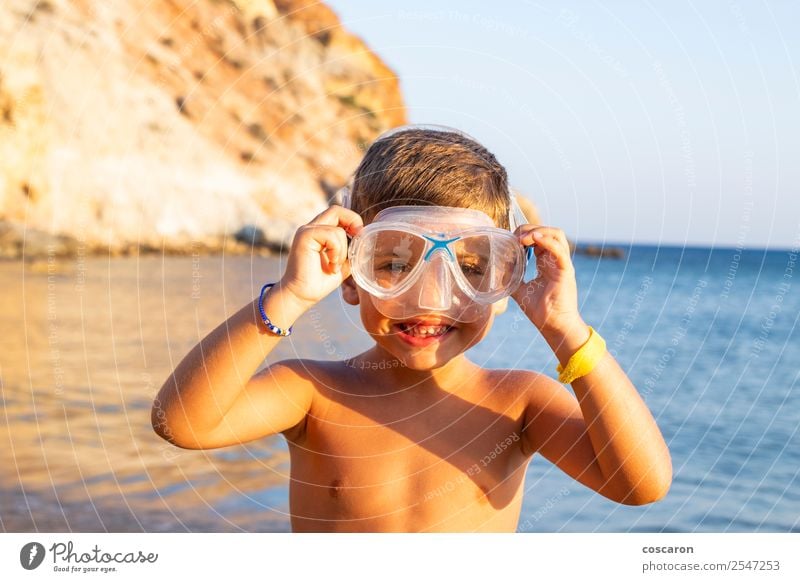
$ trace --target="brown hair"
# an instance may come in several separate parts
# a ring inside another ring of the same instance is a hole
[[[474,208],[487,213],[500,228],[509,228],[509,212],[510,202],[507,171],[485,147],[463,134],[443,129],[413,128],[400,130],[379,139],[370,146],[355,173],[352,186],[351,207],[368,223],[380,210],[397,205],[429,205]]]

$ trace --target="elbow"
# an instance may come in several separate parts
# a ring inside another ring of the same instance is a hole
[[[665,483],[639,488],[633,491],[620,501],[621,504],[632,506],[642,506],[657,502],[665,498],[671,486],[671,481]]]
[[[666,466],[652,474],[647,475],[647,478],[643,480],[635,486],[629,489],[625,495],[616,501],[625,505],[636,506],[641,506],[657,502],[665,498],[671,488],[672,480],[672,468],[670,462]]]
[[[646,503],[652,503],[664,499],[668,493],[671,487],[673,479],[673,469],[670,455],[667,453],[657,468],[653,470],[652,481],[650,487],[651,493]]]
[[[169,425],[168,404],[170,398],[167,389],[168,380],[160,390],[154,400],[151,409],[151,425],[155,433],[162,438],[171,442],[171,438],[172,431]]]
[[[178,438],[174,429],[170,423],[169,418],[165,409],[159,400],[156,400],[151,410],[151,425],[154,431],[159,437],[176,446],[182,448],[191,448],[184,445],[181,439]]]
[[[151,413],[151,425],[155,433],[160,437],[178,448],[190,450],[200,450],[208,447],[203,444],[197,437],[196,433],[190,428],[187,430],[178,430],[175,426],[175,422],[170,422],[169,417],[157,401],[153,406]]]
[[[151,425],[155,433],[163,439],[170,441],[171,431],[169,427],[167,413],[164,405],[160,399],[156,398],[151,409]]]
[[[151,411],[151,425],[154,431],[159,437],[173,444],[176,444],[173,431],[168,423],[166,414],[160,406],[154,404],[154,405]]]
[[[190,450],[198,450],[204,448],[196,439],[190,439],[180,436],[171,428],[169,424],[152,421],[152,425],[153,429],[156,434],[163,439],[178,448]]]

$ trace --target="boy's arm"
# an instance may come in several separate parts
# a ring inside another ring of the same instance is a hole
[[[544,376],[540,377],[526,413],[526,425],[523,435],[524,446],[530,453],[538,452],[581,483],[615,501],[631,505],[639,505],[657,501],[665,496],[671,484],[672,472],[670,454],[652,415],[625,373],[607,351],[600,361],[590,373],[572,382],[575,397],[559,383]],[[588,326],[580,321],[564,329],[542,333],[563,366],[589,336]]]
[[[256,299],[220,325],[199,343],[181,362],[162,387],[153,405],[151,417],[153,427],[160,436],[180,447],[195,449],[214,448],[241,443],[285,431],[301,423],[311,405],[313,385],[299,376],[294,362],[276,363],[257,375],[253,375],[281,338],[268,333],[261,319]],[[277,284],[266,295],[264,307],[276,324],[289,327],[306,308]]]
[[[300,372],[300,363],[285,362],[273,365],[256,376],[252,376],[281,338],[268,332],[262,320],[256,299],[215,329],[186,356],[161,388],[152,408],[152,424],[158,434],[176,445],[187,448],[212,448],[241,443],[296,427],[301,428],[311,405],[313,386]],[[263,307],[274,324],[285,329],[291,326],[301,314],[336,288],[350,275],[347,257],[347,234],[354,235],[363,225],[360,215],[334,205],[297,230],[290,252],[285,273],[280,282],[267,292]]]
[[[642,504],[658,500],[665,495],[671,483],[672,469],[669,451],[652,416],[625,373],[607,351],[591,372],[572,383],[576,398],[555,381],[541,377],[527,407],[524,445],[529,452],[539,452],[576,479],[602,494],[621,503]],[[551,347],[564,367],[570,358],[589,339],[589,331],[578,310],[576,277],[568,242],[563,230],[545,226],[523,225],[516,231],[523,245],[533,245],[538,276],[515,291],[514,298]]]

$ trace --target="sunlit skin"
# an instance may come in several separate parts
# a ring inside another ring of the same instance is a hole
[[[276,363],[256,375],[259,365],[281,339],[266,332],[254,300],[212,332],[186,356],[161,389],[153,411],[153,426],[160,435],[182,448],[226,447],[281,432],[288,439],[291,455],[290,510],[294,531],[516,531],[520,512],[526,468],[532,457],[540,454],[582,484],[617,502],[635,505],[653,502],[665,496],[672,480],[669,452],[651,415],[632,383],[608,352],[589,374],[572,382],[572,392],[545,375],[525,370],[487,370],[470,361],[463,353],[486,336],[502,303],[486,309],[475,322],[455,322],[444,313],[430,312],[403,321],[386,317],[351,279],[347,257],[347,235],[355,235],[363,226],[360,216],[341,207],[332,207],[298,230],[283,277],[264,299],[264,308],[276,325],[286,327],[338,286],[347,302],[359,305],[362,323],[376,345],[350,361],[334,362],[295,360]],[[552,227],[524,225],[515,232],[522,244],[534,247],[538,276],[512,294],[531,323],[530,332],[520,331],[519,341],[530,341],[535,327],[563,364],[589,337],[588,327],[578,312],[574,270],[564,232]],[[440,338],[420,338],[407,331],[415,325],[445,325],[451,328]]]

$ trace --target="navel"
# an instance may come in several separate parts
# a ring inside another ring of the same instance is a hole
[[[338,498],[342,490],[342,482],[340,479],[336,479],[331,482],[328,488],[329,495],[333,498]]]

